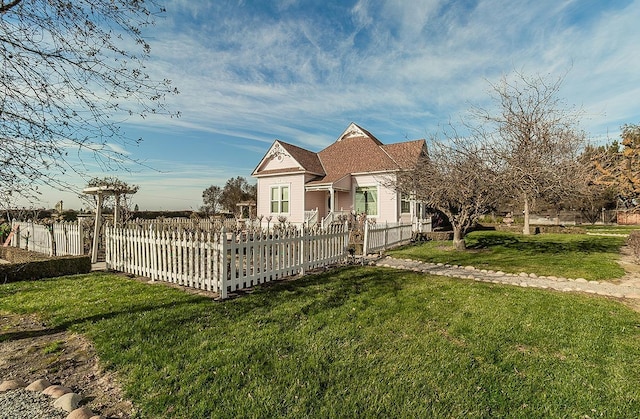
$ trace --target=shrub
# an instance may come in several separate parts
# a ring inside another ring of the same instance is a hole
[[[89,256],[68,256],[51,258],[43,255],[21,249],[9,247],[0,247],[0,257],[11,263],[0,265],[0,284],[25,280],[32,280],[76,274],[87,273],[91,271],[91,261]]]

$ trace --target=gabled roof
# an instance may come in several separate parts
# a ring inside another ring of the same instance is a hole
[[[269,150],[254,170],[252,175],[263,174],[261,175],[283,173],[308,172],[320,176],[325,176],[324,170],[317,154],[308,150],[302,148],[276,139]],[[273,170],[260,170],[270,158],[278,158],[282,156],[287,156],[293,158],[299,167],[293,167],[281,168]]]
[[[271,156],[279,152],[276,147],[276,142],[287,153],[298,162],[304,171],[317,175],[317,179],[307,183],[309,185],[331,184],[340,180],[351,174],[359,173],[391,171],[409,168],[417,164],[425,146],[425,139],[385,145],[379,140],[366,130],[352,122],[335,142],[319,152],[315,153],[297,146],[277,140],[255,170],[253,174],[291,173],[300,170],[290,168],[286,169],[263,171],[258,172],[264,161]]]
[[[300,147],[278,140],[283,147],[295,160],[299,162],[302,167],[307,171],[316,174],[324,174],[325,172],[322,164],[318,156],[318,154]]]

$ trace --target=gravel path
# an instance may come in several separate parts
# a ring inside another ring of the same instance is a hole
[[[0,419],[64,419],[69,415],[66,411],[53,407],[53,400],[49,397],[39,392],[29,391],[21,388],[0,393]]]
[[[477,269],[471,266],[463,266],[424,262],[407,259],[398,259],[388,256],[377,261],[375,265],[445,276],[472,279],[477,281],[497,283],[526,287],[532,287],[544,289],[551,289],[566,292],[582,292],[620,298],[640,299],[640,280],[623,281],[619,284],[603,281],[588,281],[582,278],[573,279],[550,276],[540,276],[530,273],[523,273],[515,274],[483,269]]]

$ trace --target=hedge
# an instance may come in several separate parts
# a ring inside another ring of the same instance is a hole
[[[91,261],[89,256],[72,256],[56,257],[50,258],[46,256],[16,248],[8,247],[0,247],[0,258],[10,262],[7,264],[0,264],[0,283],[16,282],[26,280],[31,280],[77,274],[87,273],[91,271]]]

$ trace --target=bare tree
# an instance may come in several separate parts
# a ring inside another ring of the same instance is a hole
[[[413,197],[427,206],[440,211],[447,216],[452,226],[454,235],[453,242],[456,249],[463,250],[465,246],[464,236],[476,223],[479,217],[491,209],[500,197],[500,175],[493,166],[483,136],[459,137],[455,131],[451,134],[445,134],[446,140],[431,139],[427,146],[428,152],[414,169],[401,172],[397,175],[396,190]]]
[[[145,73],[144,63],[150,53],[150,46],[143,38],[141,29],[153,23],[154,17],[164,9],[154,0],[0,0],[0,138],[0,197],[7,199],[11,194],[33,199],[38,193],[38,185],[66,187],[64,174],[70,171],[85,173],[85,168],[76,161],[88,155],[106,169],[122,167],[131,162],[120,146],[133,144],[141,140],[128,138],[119,125],[128,117],[168,112],[164,100],[167,94],[177,93],[169,80],[155,80]]]
[[[575,190],[575,182],[579,180],[577,156],[585,144],[585,134],[577,127],[581,112],[567,107],[558,97],[563,78],[551,80],[540,77],[529,77],[516,72],[513,81],[504,76],[499,83],[492,85],[493,98],[497,104],[497,111],[475,108],[471,111],[484,125],[482,129],[494,136],[493,155],[500,162],[506,175],[504,189],[522,202],[524,218],[523,234],[530,234],[529,221],[531,203],[540,198],[552,202],[564,199]]]

